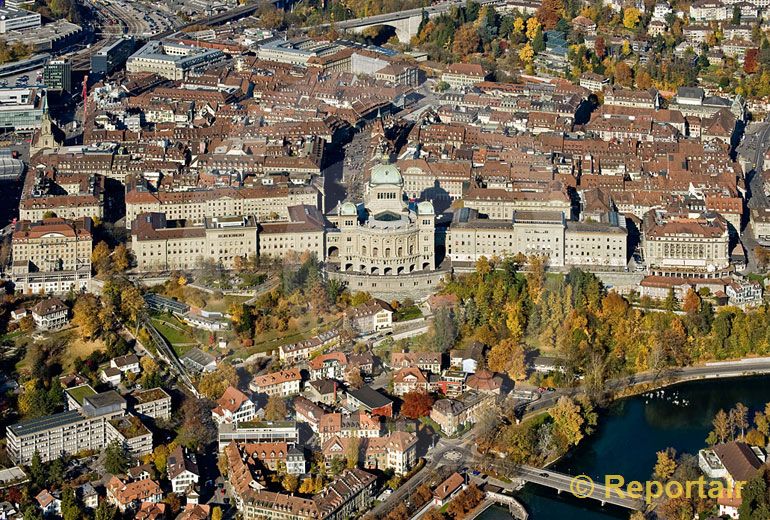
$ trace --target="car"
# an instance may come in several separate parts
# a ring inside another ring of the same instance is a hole
[[[543,472],[539,474],[540,477],[547,478],[549,477],[549,474],[545,472]]]
[[[541,394],[546,392],[546,388],[544,387],[540,387],[536,390]]]

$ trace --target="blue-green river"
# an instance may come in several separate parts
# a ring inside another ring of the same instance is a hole
[[[627,480],[649,480],[656,458],[656,452],[672,446],[678,453],[685,452],[695,454],[705,445],[705,439],[712,427],[711,421],[720,408],[730,410],[738,401],[748,406],[750,418],[770,400],[770,376],[701,381],[684,383],[665,389],[665,395],[631,397],[615,402],[601,418],[598,431],[584,442],[567,457],[558,462],[553,468],[572,475],[585,474],[603,482],[605,474],[621,474]],[[598,502],[577,499],[566,493],[561,494],[532,485],[527,485],[518,496],[533,520],[567,519],[576,520],[628,519],[629,511],[610,506],[602,508]],[[496,520],[511,519],[507,510],[495,507],[489,509],[480,516],[480,520]]]

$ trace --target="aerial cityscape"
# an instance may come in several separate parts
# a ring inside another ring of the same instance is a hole
[[[0,520],[555,520],[770,519],[770,0],[287,0],[5,0],[0,3]]]

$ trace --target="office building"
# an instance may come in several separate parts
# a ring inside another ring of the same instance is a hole
[[[131,37],[126,37],[117,40],[93,54],[91,58],[91,72],[99,74],[110,74],[117,68],[124,65],[133,52],[135,47],[135,40]]]
[[[70,61],[66,59],[56,59],[49,62],[43,69],[43,81],[49,90],[70,92],[72,88],[72,70]]]
[[[181,80],[186,78],[190,72],[201,72],[218,61],[225,59],[222,51],[211,49],[206,49],[190,45],[161,41],[151,40],[128,58],[126,68],[128,73],[154,73],[171,80]]]

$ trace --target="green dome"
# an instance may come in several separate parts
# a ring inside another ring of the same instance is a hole
[[[371,184],[383,184],[402,185],[403,180],[399,170],[394,164],[378,164],[373,167],[371,171]]]
[[[417,211],[418,215],[431,215],[435,214],[434,206],[433,206],[432,202],[428,201],[424,201],[417,204]]]

